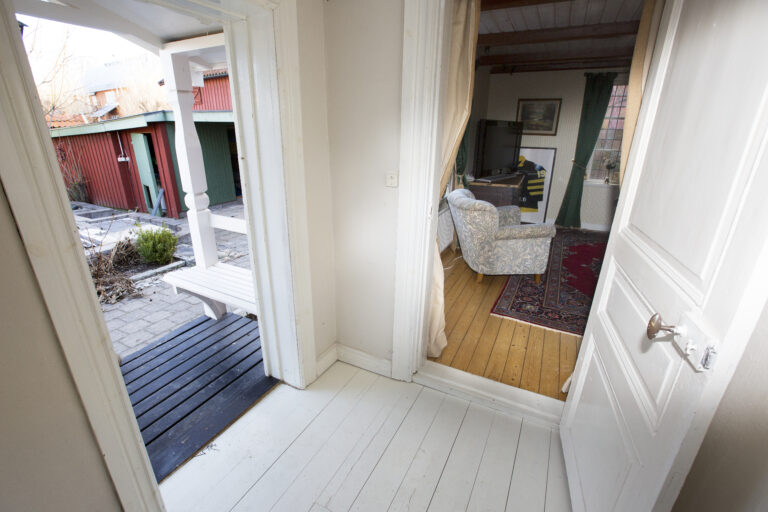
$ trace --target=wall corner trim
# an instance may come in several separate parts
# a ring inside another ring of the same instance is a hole
[[[316,367],[317,378],[324,373],[335,362],[339,360],[338,351],[338,343],[334,343],[317,358]]]
[[[392,361],[376,357],[360,350],[337,343],[335,346],[340,361],[389,378],[392,378]]]

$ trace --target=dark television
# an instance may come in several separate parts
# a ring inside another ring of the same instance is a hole
[[[474,179],[488,178],[512,174],[516,170],[520,151],[523,124],[515,121],[479,120],[478,126],[474,160]]]

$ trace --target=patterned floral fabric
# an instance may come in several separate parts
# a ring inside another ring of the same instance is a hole
[[[497,208],[499,216],[499,222],[500,226],[503,226],[513,224],[520,224],[521,220],[521,209],[517,206],[502,206]]]
[[[543,224],[520,225],[520,209],[513,206],[497,208],[488,202],[476,200],[470,190],[460,189],[452,192],[448,195],[448,200],[464,258],[470,268],[479,273],[491,275],[522,274],[541,274],[546,270],[551,239],[555,234],[555,226]]]

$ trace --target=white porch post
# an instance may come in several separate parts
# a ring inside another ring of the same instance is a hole
[[[182,188],[185,193],[184,201],[188,209],[187,217],[196,265],[205,268],[215,265],[218,260],[214,229],[212,225],[211,214],[209,208],[209,198],[206,193],[207,185],[201,145],[194,125],[193,114],[194,97],[189,60],[185,54],[162,51],[160,55],[164,73],[168,99],[173,109],[175,122],[175,146]],[[203,305],[207,315],[219,319],[226,311],[225,304],[214,301],[209,301]]]

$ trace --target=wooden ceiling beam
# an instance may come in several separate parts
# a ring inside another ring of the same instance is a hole
[[[569,49],[557,51],[536,52],[526,53],[487,55],[479,57],[478,62],[479,66],[492,65],[522,65],[540,63],[565,62],[580,60],[611,59],[622,59],[631,58],[634,50],[632,46],[625,46],[623,47],[586,50],[573,50]]]
[[[490,72],[492,74],[531,72],[556,71],[586,69],[613,68],[624,68],[629,69],[631,63],[631,59],[608,59],[602,60],[598,59],[596,60],[588,60],[553,63],[544,63],[520,65],[503,65],[491,67]]]
[[[636,34],[639,26],[639,21],[609,23],[556,28],[485,34],[479,34],[478,39],[478,46],[500,46],[568,41],[576,40],[610,38]]]
[[[486,11],[511,8],[535,5],[558,3],[573,0],[481,0],[481,10]]]

